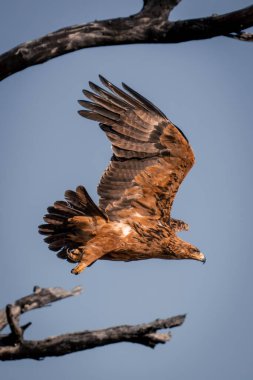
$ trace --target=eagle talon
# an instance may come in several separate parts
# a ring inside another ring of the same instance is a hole
[[[67,249],[67,255],[68,259],[74,262],[78,262],[81,261],[82,255],[83,255],[82,251],[81,251],[78,249],[73,249],[71,250]]]
[[[80,263],[75,267],[71,270],[71,273],[77,275],[81,273],[86,267],[87,266],[86,264],[82,262],[83,263]]]

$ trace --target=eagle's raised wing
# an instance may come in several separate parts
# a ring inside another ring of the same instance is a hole
[[[79,101],[80,105],[88,109],[79,111],[81,116],[100,122],[100,126],[112,143],[113,156],[109,165],[101,178],[98,188],[100,199],[99,206],[108,216],[110,220],[120,220],[137,216],[144,216],[169,222],[170,216],[170,210],[177,191],[184,178],[194,163],[194,155],[187,139],[181,130],[174,125],[156,106],[125,84],[122,84],[127,93],[112,84],[100,75],[100,80],[110,91],[105,90],[90,82],[90,86],[94,93],[84,90],[83,92],[90,101]]]

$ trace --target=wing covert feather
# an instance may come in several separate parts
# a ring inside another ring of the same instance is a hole
[[[102,88],[91,82],[90,87],[95,93],[86,90],[82,91],[89,101],[79,101],[80,105],[87,109],[79,111],[80,115],[99,122],[100,127],[105,133],[112,144],[113,155],[110,163],[103,175],[98,186],[98,193],[100,197],[99,205],[102,211],[106,213],[110,220],[115,220],[131,218],[133,214],[168,221],[170,217],[170,211],[177,191],[181,183],[194,163],[194,155],[187,139],[181,130],[177,127],[152,103],[127,85],[122,84],[127,93],[100,76],[100,80],[108,90]]]

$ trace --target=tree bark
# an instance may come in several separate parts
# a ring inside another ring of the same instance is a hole
[[[29,327],[31,323],[21,326],[19,324],[19,320],[20,314],[33,309],[42,307],[52,302],[74,295],[80,294],[82,288],[78,287],[69,292],[59,288],[53,288],[43,289],[36,287],[33,293],[16,301],[13,305],[7,305],[5,310],[0,310],[1,322],[1,330],[8,323],[11,331],[8,335],[0,334],[0,360],[4,361],[29,358],[38,360],[46,357],[55,356],[60,356],[79,351],[93,348],[119,342],[128,342],[141,344],[145,346],[153,348],[158,344],[163,344],[170,340],[171,336],[170,332],[159,333],[158,330],[172,328],[181,325],[184,321],[186,315],[180,315],[164,319],[158,319],[149,323],[134,325],[129,325],[117,326],[99,330],[91,331],[86,330],[79,332],[65,334],[47,338],[43,340],[25,340],[23,336],[25,330]]]
[[[252,41],[252,39],[240,38],[242,30],[253,26],[253,5],[237,11],[221,15],[213,15],[209,17],[192,19],[172,22],[168,20],[169,14],[181,0],[144,0],[144,4],[142,10],[138,13],[125,18],[120,18],[97,21],[86,24],[67,27],[64,28],[32,41],[26,42],[19,45],[0,56],[0,81],[11,75],[28,67],[42,63],[67,53],[85,48],[103,46],[148,43],[175,43],[212,38],[218,36],[224,35],[246,41]]]

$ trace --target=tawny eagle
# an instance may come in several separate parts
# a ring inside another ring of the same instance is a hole
[[[205,256],[197,248],[178,237],[176,233],[181,230],[187,230],[188,226],[185,222],[172,218],[170,214],[174,199],[180,185],[194,163],[194,154],[184,133],[177,127],[152,103],[127,85],[123,83],[124,92],[100,75],[101,82],[107,89],[102,88],[91,82],[89,84],[93,92],[83,90],[84,95],[90,100],[79,100],[80,105],[86,109],[79,111],[80,116],[97,121],[111,142],[113,154],[111,160],[98,185],[99,207],[95,204],[83,186],[78,186],[75,191],[65,191],[65,201],[57,201],[50,207],[44,218],[45,224],[39,226],[39,232],[47,236],[44,241],[49,244],[49,249],[57,252],[58,257],[78,263],[71,273],[78,274],[99,259],[127,261],[156,258],[163,259],[192,259],[205,262]]]

